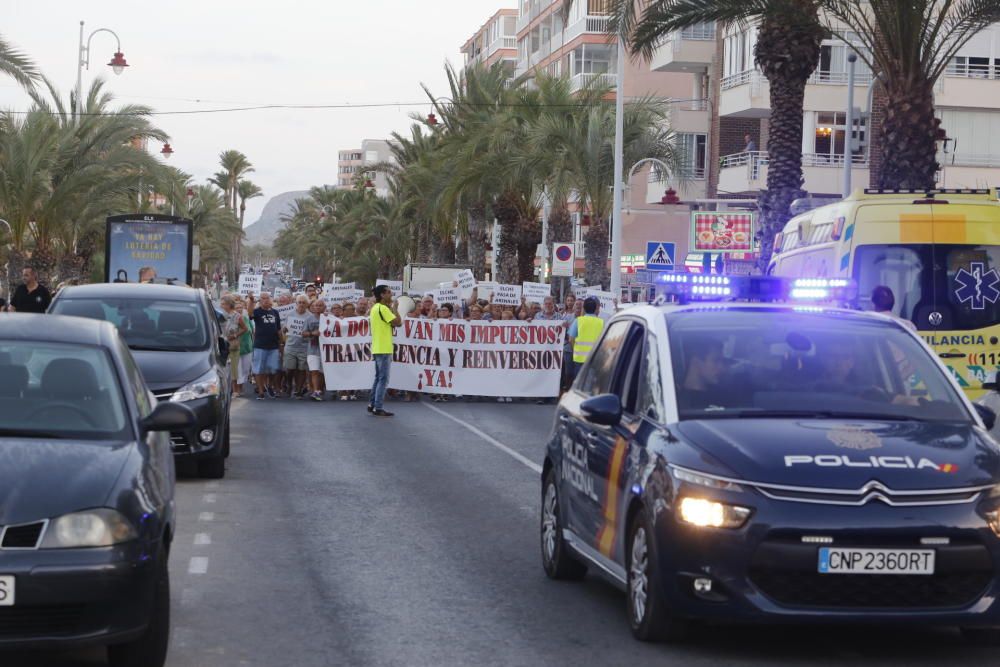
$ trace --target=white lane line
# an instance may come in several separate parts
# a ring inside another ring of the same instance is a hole
[[[191,557],[188,570],[189,574],[203,574],[207,573],[209,558],[201,556]]]
[[[198,521],[209,522],[214,520],[214,512],[200,512],[198,516]]]
[[[194,535],[193,545],[211,545],[211,535],[208,533],[198,533]]]
[[[541,466],[477,428],[439,408],[428,403],[421,401],[422,405],[462,426],[490,444],[502,451],[523,464],[535,472],[540,474],[542,470]]]
[[[203,502],[210,504],[214,504],[216,501],[216,494],[212,493],[204,494],[203,498]]]
[[[206,483],[206,488],[210,490],[218,489],[219,487],[219,482],[217,481],[213,481]]]

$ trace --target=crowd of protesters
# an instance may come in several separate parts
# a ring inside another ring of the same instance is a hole
[[[253,393],[258,401],[285,397],[303,400],[324,401],[329,393],[333,400],[361,400],[369,392],[325,390],[320,350],[320,317],[325,314],[335,318],[368,317],[376,303],[375,296],[360,297],[356,301],[340,302],[325,300],[315,285],[309,284],[299,294],[284,293],[275,299],[269,293],[242,295],[231,293],[221,296],[220,305],[223,315],[223,334],[229,344],[234,396],[250,397],[244,388],[252,379]],[[470,298],[459,303],[437,303],[431,294],[418,299],[413,311],[404,315],[409,318],[437,320],[498,321],[553,321],[562,323],[566,333],[562,389],[566,389],[574,377],[572,333],[577,319],[584,315],[584,301],[569,293],[560,304],[555,297],[545,296],[540,303],[524,300],[517,306],[500,304],[478,298],[475,288]],[[389,396],[402,400],[417,400],[418,392],[389,391]],[[295,305],[294,311],[280,314],[277,307]],[[442,395],[433,395],[431,400],[444,402],[449,399]],[[489,400],[512,402],[509,396]],[[597,299],[588,299],[593,308],[597,310]],[[544,398],[537,402],[550,402],[556,399]],[[459,397],[472,400],[477,397]]]

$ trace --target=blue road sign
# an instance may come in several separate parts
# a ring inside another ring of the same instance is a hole
[[[652,270],[673,270],[675,261],[675,243],[652,241],[647,243],[646,252],[646,268]]]

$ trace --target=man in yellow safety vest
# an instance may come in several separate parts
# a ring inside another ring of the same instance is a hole
[[[595,297],[586,297],[583,307],[584,314],[576,319],[570,327],[567,333],[573,349],[573,355],[571,371],[571,382],[575,379],[577,374],[598,340],[604,328],[604,320],[597,316],[600,308],[600,301]]]

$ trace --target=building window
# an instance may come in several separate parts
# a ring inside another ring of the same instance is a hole
[[[957,56],[953,58],[946,71],[949,76],[953,76],[973,78],[1000,78],[1000,58],[994,59],[994,66],[991,73],[990,57]]]
[[[845,112],[817,112],[814,140],[814,149],[815,159],[833,163],[841,160],[844,153],[844,144],[847,131]],[[854,118],[855,125],[853,129],[852,154],[856,158],[864,154],[864,146],[866,142],[866,118]]]
[[[707,133],[679,133],[678,138],[678,144],[683,153],[683,177],[701,179],[705,177],[705,173],[707,161]]]
[[[614,60],[615,56],[611,45],[593,44],[585,44],[573,50],[571,69],[572,75],[583,74],[602,74],[613,71]]]

